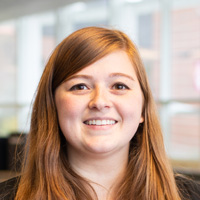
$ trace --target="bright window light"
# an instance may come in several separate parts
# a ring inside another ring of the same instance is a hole
[[[144,1],[142,0],[126,0],[126,2],[131,3],[136,3]]]

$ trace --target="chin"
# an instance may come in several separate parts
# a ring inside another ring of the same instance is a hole
[[[107,155],[112,154],[116,152],[121,149],[121,150],[125,148],[121,148],[119,147],[115,144],[97,144],[93,145],[87,146],[87,150],[91,153],[99,155]]]

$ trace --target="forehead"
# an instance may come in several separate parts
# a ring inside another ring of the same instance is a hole
[[[111,74],[118,74],[122,73],[127,75],[133,78],[133,79],[137,79],[135,71],[135,68],[128,55],[125,51],[119,50],[109,54],[98,60],[92,64],[84,68],[75,74],[77,75],[81,75],[83,74],[92,76],[97,75],[99,78],[101,75],[104,76]]]

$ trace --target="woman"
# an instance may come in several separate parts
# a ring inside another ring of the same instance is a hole
[[[23,173],[20,178],[17,189],[13,192],[16,200],[33,199],[40,200],[91,200],[96,199],[103,200],[107,199],[112,200],[168,200],[191,199],[197,198],[197,194],[192,193],[184,179],[180,177],[175,180],[173,172],[167,158],[164,148],[161,130],[157,117],[156,110],[142,62],[135,46],[125,34],[119,31],[96,27],[88,27],[74,32],[59,44],[49,59],[39,84],[32,112],[31,125],[27,147],[28,151],[25,157]],[[192,187],[198,190],[198,186],[192,183]]]

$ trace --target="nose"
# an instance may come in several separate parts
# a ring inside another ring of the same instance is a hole
[[[92,109],[96,109],[100,111],[107,108],[110,108],[112,104],[109,98],[109,96],[108,91],[104,88],[99,87],[95,88],[91,95],[91,98],[89,104],[89,108]]]

